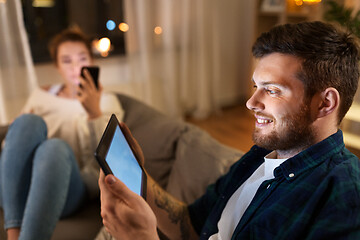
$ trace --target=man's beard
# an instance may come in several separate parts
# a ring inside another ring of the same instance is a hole
[[[303,103],[301,107],[299,112],[295,114],[288,114],[284,116],[278,121],[273,123],[280,123],[281,126],[278,125],[271,133],[266,134],[262,134],[260,129],[255,129],[253,133],[253,140],[255,144],[263,148],[270,150],[284,150],[305,149],[310,146],[315,142],[315,134],[311,126],[312,121],[311,120],[310,110],[307,104]]]

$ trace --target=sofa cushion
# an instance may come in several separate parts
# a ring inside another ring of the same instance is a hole
[[[205,192],[208,185],[216,181],[219,177],[227,172],[232,164],[239,159],[240,159],[243,153],[235,149],[226,146],[213,139],[209,134],[195,126],[189,125],[187,131],[183,133],[178,142],[176,152],[176,159],[173,165],[166,190],[173,195],[187,203],[191,203]]]

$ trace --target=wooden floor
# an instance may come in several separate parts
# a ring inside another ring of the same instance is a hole
[[[206,131],[216,139],[222,143],[229,146],[246,152],[250,149],[253,144],[252,139],[252,133],[254,125],[254,117],[250,112],[245,106],[244,104],[238,106],[230,107],[224,109],[218,114],[214,114],[208,118],[204,120],[198,120],[191,118],[186,118],[186,121],[190,122],[198,126]]]

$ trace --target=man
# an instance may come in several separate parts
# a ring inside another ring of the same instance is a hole
[[[253,139],[256,145],[236,163],[231,168],[228,173],[208,188],[205,194],[189,206],[172,198],[149,177],[146,201],[132,192],[121,182],[110,174],[106,179],[102,173],[99,180],[101,192],[101,199],[103,222],[108,232],[118,239],[158,239],[157,228],[171,239],[356,239],[360,239],[360,168],[359,159],[345,148],[339,124],[351,105],[357,88],[359,75],[359,60],[358,49],[353,38],[329,25],[320,21],[278,26],[258,38],[253,47],[253,54],[258,60],[252,79],[255,91],[246,104],[256,117]],[[133,138],[131,143],[136,147],[139,158],[143,159],[141,150]]]

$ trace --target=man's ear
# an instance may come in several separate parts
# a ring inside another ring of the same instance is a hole
[[[324,117],[332,113],[337,113],[337,109],[339,108],[340,102],[340,96],[338,91],[337,90],[337,89],[331,87],[326,89],[320,93],[320,101],[318,107],[318,118]]]

